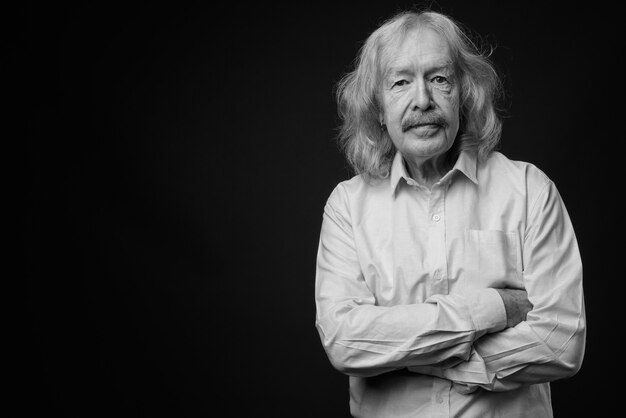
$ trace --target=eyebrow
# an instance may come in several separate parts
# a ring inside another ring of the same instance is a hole
[[[400,75],[409,74],[413,73],[412,66],[408,65],[398,65],[400,66],[389,67],[385,73],[385,78],[396,75]],[[437,63],[427,68],[426,73],[431,73],[443,70],[450,71],[453,67],[453,61],[446,61]]]

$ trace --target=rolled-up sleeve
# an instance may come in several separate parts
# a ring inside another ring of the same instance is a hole
[[[527,319],[516,326],[499,332],[483,336],[474,343],[474,348],[468,360],[446,369],[422,368],[421,372],[440,376],[455,382],[455,387],[462,392],[470,392],[479,387],[494,391],[512,390],[522,385],[551,381],[572,376],[581,368],[585,346],[585,317],[582,276],[582,264],[574,231],[564,204],[553,182],[548,181],[530,208],[523,248],[523,281],[533,308],[527,315]]]
[[[331,195],[325,207],[318,250],[315,293],[316,299],[316,324],[324,347],[332,364],[341,372],[356,376],[371,376],[400,368],[427,365],[451,365],[470,358],[474,341],[485,334],[502,330],[507,322],[503,302],[495,289],[479,289],[461,294],[435,295],[420,303],[389,306],[378,306],[374,294],[368,287],[360,267],[348,201],[340,185]]]

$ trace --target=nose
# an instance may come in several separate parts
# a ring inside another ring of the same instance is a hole
[[[414,83],[414,89],[412,101],[412,110],[419,110],[424,111],[430,109],[433,105],[431,92],[428,85],[422,80],[417,81],[419,82]]]

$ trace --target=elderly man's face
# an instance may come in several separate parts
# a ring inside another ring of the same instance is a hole
[[[459,88],[456,82],[447,42],[433,30],[424,28],[410,32],[398,48],[397,52],[388,64],[384,77],[382,94],[384,111],[382,119],[395,146],[405,158],[417,162],[428,160],[443,154],[452,146],[459,128]]]

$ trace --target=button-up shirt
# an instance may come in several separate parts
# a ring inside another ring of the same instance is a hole
[[[581,259],[569,216],[554,183],[534,165],[510,160],[497,151],[481,162],[473,152],[462,151],[451,170],[430,188],[423,187],[408,175],[402,155],[397,153],[388,176],[380,181],[357,176],[336,186],[324,209],[317,262],[316,287],[316,325],[330,361],[340,371],[350,376],[350,410],[354,417],[552,417],[549,382],[574,375],[582,363],[585,339],[585,323]],[[507,329],[505,308],[496,288],[526,289],[533,308],[523,322]]]

